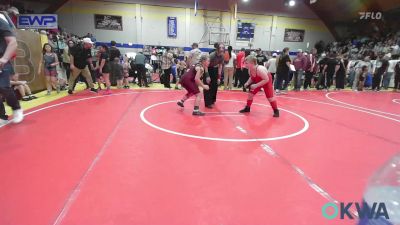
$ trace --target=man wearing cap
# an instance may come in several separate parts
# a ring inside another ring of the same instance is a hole
[[[90,66],[92,70],[94,70],[92,62],[92,57],[91,50],[93,43],[90,38],[84,38],[82,44],[75,45],[70,51],[70,61],[71,75],[69,79],[69,88],[68,93],[73,94],[73,89],[75,81],[78,75],[81,74],[86,80],[92,92],[97,92],[97,89],[94,88],[93,82],[90,71],[88,66]]]
[[[268,61],[266,56],[263,54],[262,53],[261,48],[257,48],[259,49],[256,49],[257,56],[256,54],[257,62],[257,64],[260,65],[265,66],[265,63]]]

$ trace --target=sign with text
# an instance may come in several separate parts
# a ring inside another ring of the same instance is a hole
[[[58,27],[58,16],[55,14],[23,14],[18,16],[17,24],[17,28],[20,29],[57,29]]]
[[[176,38],[177,36],[177,17],[168,17],[167,21],[168,37],[172,38]]]

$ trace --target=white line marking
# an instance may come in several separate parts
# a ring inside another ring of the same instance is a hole
[[[280,110],[287,112],[299,118],[303,121],[304,125],[301,130],[291,134],[282,136],[266,138],[257,138],[245,139],[223,138],[217,138],[193,135],[182,133],[166,129],[158,126],[152,123],[145,118],[145,113],[150,109],[160,105],[172,103],[176,103],[175,99],[174,101],[169,101],[157,103],[149,106],[142,110],[140,114],[140,117],[143,122],[149,126],[161,131],[175,135],[198,139],[208,140],[213,141],[236,142],[250,142],[269,141],[273,141],[285,139],[294,137],[299,135],[305,132],[309,129],[309,122],[303,117],[298,114],[288,110],[280,108]],[[234,102],[238,102],[243,103],[242,101],[232,100],[220,100],[218,101]],[[254,105],[258,105],[262,106],[269,107],[268,105],[264,104],[257,103],[253,103]]]
[[[306,175],[304,171],[297,166],[292,163],[288,160],[280,155],[276,152],[269,146],[266,144],[261,144],[261,148],[268,153],[268,154],[277,159],[282,163],[287,165],[293,169],[298,175],[306,181],[310,188],[311,188],[324,198],[332,202],[338,203],[339,202],[335,199],[326,191],[314,182],[310,177]]]
[[[131,102],[124,113],[119,120],[117,124],[114,128],[111,133],[107,138],[105,142],[96,155],[94,159],[91,163],[89,167],[84,174],[82,178],[81,178],[71,194],[70,195],[60,213],[53,224],[54,225],[58,225],[62,223],[64,218],[68,213],[71,207],[72,206],[79,195],[84,184],[93,170],[96,165],[104,154],[106,149],[110,146],[111,143],[117,132],[123,123],[122,123],[127,116],[131,116],[127,113],[134,102],[134,99],[132,99]]]
[[[334,99],[328,95],[330,95],[338,92],[330,92],[325,95],[326,97],[327,98],[332,101],[346,105],[361,109],[370,111],[384,114],[393,116],[400,117],[400,115],[398,114],[391,113],[377,110],[372,109],[364,107],[359,106],[344,102]]]
[[[292,97],[277,96],[277,97],[282,98],[298,100],[310,102],[322,104],[348,109],[355,111],[362,112],[384,118],[390,120],[400,123],[400,120],[399,120],[389,117],[378,114],[363,110],[350,107],[346,106],[340,105],[324,102],[312,100],[305,99]]]
[[[207,114],[238,114],[240,113],[238,112],[204,112]],[[244,114],[239,114],[241,115],[242,115]]]
[[[265,151],[270,155],[274,157],[276,157],[276,153],[275,152],[271,147],[266,144],[261,144],[261,148]]]
[[[170,92],[168,91],[155,91],[137,92],[133,91],[131,92],[122,93],[107,95],[101,95],[89,97],[82,98],[68,101],[55,104],[51,105],[41,108],[38,109],[25,114],[23,115],[27,116],[41,111],[67,104],[83,101],[100,98],[111,97],[111,96],[128,95],[142,93],[151,93]],[[12,120],[10,120],[7,124],[1,125],[0,128],[10,124]]]
[[[241,132],[245,134],[247,134],[247,131],[241,127],[240,126],[236,126],[237,129]]]
[[[400,99],[393,99],[392,101],[395,103],[400,104]]]

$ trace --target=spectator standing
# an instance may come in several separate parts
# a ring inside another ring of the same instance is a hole
[[[171,88],[170,83],[170,77],[172,73],[173,57],[172,53],[171,53],[168,48],[164,53],[162,57],[162,66],[163,74],[162,83],[163,83],[165,88]]]
[[[187,63],[186,64],[188,68],[189,68],[194,65],[199,63],[200,57],[202,53],[200,49],[198,47],[198,43],[193,43],[192,46],[192,50],[191,50],[187,59]]]
[[[123,74],[123,69],[121,65],[120,66],[120,61],[121,55],[120,50],[116,47],[116,43],[115,41],[111,41],[111,47],[109,48],[110,66],[111,71],[110,76],[111,84],[113,85],[117,85],[118,89],[119,88],[122,86]]]
[[[42,66],[41,66],[43,63],[44,71],[46,79],[47,95],[50,95],[52,90],[53,89],[57,90],[57,94],[58,93],[60,92],[60,88],[58,84],[57,71],[57,65],[59,64],[58,57],[56,53],[54,53],[53,49],[50,44],[46,43],[43,47],[43,53],[38,72],[40,75]]]
[[[297,56],[294,60],[293,63],[296,70],[294,73],[294,78],[293,83],[295,92],[296,91],[300,91],[301,85],[302,87],[302,82],[307,65],[307,57],[305,56],[304,55],[302,50],[300,48],[298,54],[297,52]]]
[[[382,78],[387,71],[389,66],[389,63],[388,58],[381,53],[380,54],[378,59],[376,62],[376,67],[373,78],[372,90],[380,91]]]
[[[265,64],[268,60],[267,58],[262,52],[261,48],[258,48],[256,51],[257,64],[260,65],[265,66]]]
[[[305,78],[304,83],[304,87],[303,85],[304,90],[306,90],[311,87],[312,79],[317,70],[316,57],[317,50],[314,48],[313,48],[310,54],[307,55],[307,62]]]
[[[398,60],[399,56],[400,55],[393,55],[391,60],[389,60],[389,66],[387,72],[384,76],[383,79],[383,87],[386,91],[388,89],[389,85],[394,73],[394,69],[396,65],[400,60]]]
[[[141,88],[143,84],[145,87],[149,87],[147,83],[146,75],[145,60],[146,60],[145,55],[141,52],[140,52],[136,54],[135,59],[135,66],[137,70],[138,74],[138,84]]]
[[[233,77],[236,64],[236,55],[233,51],[232,46],[228,46],[228,51],[225,52],[224,63],[225,61],[224,72],[224,90],[232,90],[233,84]]]
[[[277,53],[273,53],[272,56],[273,57],[269,59],[266,64],[266,67],[271,74],[272,75],[273,83],[274,85],[275,76],[277,68],[276,67],[276,61]]]
[[[242,68],[245,56],[245,50],[243,47],[238,53],[236,57],[236,71],[234,77],[234,87],[243,87],[243,84],[245,83],[241,83],[242,79],[243,72],[242,69],[244,68]]]

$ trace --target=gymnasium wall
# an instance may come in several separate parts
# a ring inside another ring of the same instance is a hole
[[[130,43],[142,45],[157,45],[181,47],[188,47],[194,42],[205,41],[199,45],[205,48],[212,47],[208,42],[208,35],[202,39],[206,29],[204,15],[211,17],[218,16],[222,18],[222,25],[229,34],[230,44],[236,49],[243,47],[248,48],[248,42],[240,42],[236,41],[236,33],[237,19],[239,19],[243,22],[251,22],[256,24],[255,35],[252,48],[256,48],[260,47],[264,50],[280,50],[285,47],[289,47],[293,50],[300,49],[306,49],[308,41],[310,48],[321,39],[327,42],[335,40],[324,24],[318,19],[310,19],[294,18],[270,15],[259,15],[238,13],[237,18],[233,19],[231,12],[209,11],[199,10],[196,17],[193,9],[156,6],[137,4],[130,4],[107,2],[102,2],[75,0],[71,0],[56,12],[59,16],[59,25],[68,31],[80,35],[84,35],[88,33],[93,33],[99,42],[108,42],[113,39],[119,43],[127,44]],[[94,20],[94,14],[118,15],[122,16],[123,24],[123,31],[117,31],[101,30],[95,29]],[[305,30],[305,38],[304,42],[283,42],[285,28],[300,29]],[[178,38],[167,38],[167,16],[172,16],[177,17],[178,29]]]

